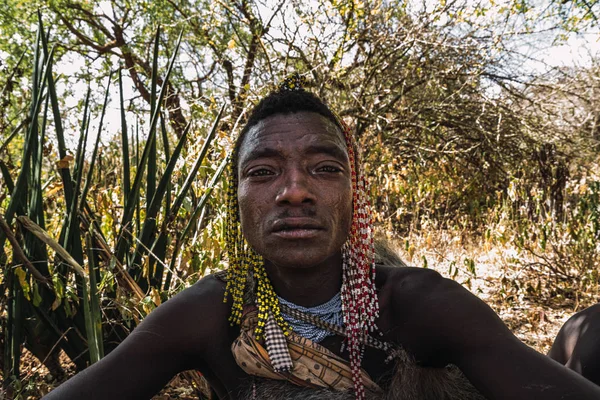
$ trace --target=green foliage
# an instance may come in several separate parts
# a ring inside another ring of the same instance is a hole
[[[527,215],[527,208],[523,207],[516,208],[513,220],[517,222],[517,235],[514,239],[520,248],[536,257],[528,266],[536,267],[551,273],[556,280],[562,281],[568,286],[584,291],[597,285],[600,271],[600,182],[595,180],[586,181],[579,185],[567,187],[566,191],[568,196],[566,203],[562,208],[560,216],[555,215],[548,205],[548,199],[540,190],[531,189],[526,198],[532,203],[528,206],[535,209],[534,217],[536,222],[531,221],[531,216]],[[522,196],[517,202],[522,203]]]
[[[89,91],[85,103],[76,158],[68,154],[64,139],[63,124],[52,68],[54,51],[49,49],[40,18],[32,81],[29,123],[23,142],[20,168],[3,168],[4,175],[12,181],[9,201],[3,211],[3,219],[9,223],[0,233],[0,245],[4,275],[2,285],[7,294],[7,319],[3,320],[5,386],[18,394],[22,389],[18,377],[22,341],[41,359],[56,359],[61,348],[80,369],[103,358],[105,344],[117,342],[139,319],[171,294],[172,289],[181,290],[191,282],[182,280],[192,273],[203,272],[213,260],[221,258],[218,245],[211,260],[203,260],[201,268],[186,266],[169,271],[169,279],[165,281],[162,269],[155,267],[189,257],[188,243],[201,233],[205,225],[189,226],[182,235],[177,226],[190,222],[191,209],[179,216],[179,207],[188,196],[199,169],[212,167],[205,162],[222,114],[217,115],[194,169],[185,177],[174,173],[176,165],[182,162],[181,156],[190,125],[180,134],[179,143],[170,154],[168,145],[169,133],[163,123],[161,130],[167,164],[164,168],[157,162],[159,149],[152,133],[146,140],[144,153],[137,160],[134,184],[120,182],[114,171],[129,165],[129,157],[124,159],[119,146],[104,148],[100,146],[112,72],[108,76],[103,105],[91,154],[86,152],[92,111],[88,109]],[[159,90],[153,90],[149,132],[156,130],[168,89],[169,75],[177,55],[177,45]],[[46,354],[37,353],[29,344],[42,338],[29,334],[34,326],[44,326],[48,333]],[[193,214],[199,214],[210,202],[210,192],[220,183],[221,166],[204,192],[201,184],[195,187],[205,194]],[[50,108],[59,152],[44,152],[50,126],[47,122]],[[146,218],[141,230],[133,222],[134,210],[143,195],[148,200],[142,214]],[[141,186],[150,148],[155,153],[153,172],[161,178],[145,179],[146,187]],[[57,168],[62,184],[58,187],[41,183],[56,173]],[[167,244],[173,232],[181,246],[167,254]],[[172,207],[171,191],[166,189],[174,184],[179,189],[176,206]],[[27,224],[13,224],[17,215],[28,215]],[[158,240],[147,233],[160,225]],[[158,63],[154,62],[152,75],[158,77]],[[107,231],[115,225],[122,227],[115,234]],[[27,259],[27,268],[22,267],[21,251]],[[58,204],[52,208],[46,207],[50,198]],[[120,255],[121,250],[135,256],[125,258]],[[57,159],[56,165],[48,162],[47,156]],[[125,205],[121,201],[123,193],[127,193]],[[157,45],[153,59],[159,58]],[[12,144],[6,141],[6,151]],[[5,246],[8,237],[11,247]],[[161,35],[157,31],[156,44]],[[17,228],[23,233],[15,235]],[[178,284],[171,288],[172,280]],[[10,176],[16,172],[16,180]],[[147,222],[153,222],[151,230]]]

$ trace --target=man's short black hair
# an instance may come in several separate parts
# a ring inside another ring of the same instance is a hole
[[[250,129],[261,121],[272,116],[282,114],[289,114],[301,112],[311,112],[318,113],[332,122],[341,130],[343,130],[341,125],[337,118],[322,100],[312,93],[302,89],[298,90],[282,90],[280,89],[271,93],[260,101],[252,110],[247,122],[236,141],[233,156],[236,165],[240,147],[247,133]]]

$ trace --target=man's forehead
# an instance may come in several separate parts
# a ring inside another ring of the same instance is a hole
[[[249,129],[241,144],[239,157],[240,161],[249,153],[256,151],[267,145],[273,145],[273,143],[283,143],[293,138],[304,143],[310,143],[310,148],[314,150],[319,148],[332,147],[337,147],[345,153],[347,153],[345,140],[340,128],[327,118],[317,113],[309,112],[300,112],[289,114],[279,114],[265,118]]]

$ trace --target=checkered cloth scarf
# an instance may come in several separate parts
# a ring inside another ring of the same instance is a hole
[[[280,327],[273,321],[265,326],[265,341],[256,340],[255,332],[258,310],[254,305],[248,305],[244,307],[240,336],[232,343],[232,353],[237,363],[248,375],[275,380],[286,380],[296,385],[315,389],[324,388],[340,391],[348,391],[354,388],[354,374],[348,362],[322,346],[292,332],[286,337]],[[368,393],[381,393],[381,389],[369,376],[365,371],[361,370],[361,381]]]

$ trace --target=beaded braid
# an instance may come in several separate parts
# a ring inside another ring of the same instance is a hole
[[[262,339],[264,332],[264,328],[269,315],[272,314],[278,324],[286,335],[292,330],[281,314],[278,298],[266,273],[263,258],[252,249],[244,237],[241,228],[237,195],[237,187],[238,183],[234,169],[237,165],[236,156],[229,159],[228,171],[230,179],[227,194],[226,247],[229,259],[229,267],[227,271],[227,280],[224,298],[225,303],[229,295],[232,297],[232,310],[228,320],[232,326],[241,324],[244,291],[248,282],[248,274],[253,273],[257,281],[256,300],[258,307],[258,321],[255,333],[257,339]]]
[[[359,155],[354,152],[357,148],[354,138],[349,129],[338,116],[334,116],[342,130],[347,148],[351,172],[353,200],[352,224],[348,239],[342,248],[343,262],[343,277],[341,290],[343,319],[346,329],[346,335],[356,399],[362,400],[366,397],[361,375],[361,363],[366,337],[377,328],[375,322],[379,314],[379,305],[375,289],[375,275],[373,226],[367,194],[367,183],[360,166]],[[255,333],[258,339],[262,338],[267,317],[271,314],[286,335],[292,330],[281,314],[279,300],[265,271],[263,258],[252,249],[242,235],[237,197],[237,188],[238,184],[235,172],[237,165],[237,155],[235,150],[228,167],[230,180],[227,195],[227,220],[226,247],[229,258],[229,267],[227,271],[227,282],[224,302],[230,294],[233,302],[229,320],[232,325],[241,323],[243,296],[249,273],[253,273],[257,281],[258,324]],[[283,82],[279,88],[279,92],[292,91],[303,91],[304,77],[294,74]]]
[[[379,314],[379,305],[375,287],[375,275],[373,225],[366,189],[367,185],[364,175],[360,166],[359,155],[354,152],[357,147],[349,128],[338,118],[343,128],[344,138],[346,142],[351,170],[353,201],[353,209],[352,222],[349,238],[342,247],[343,265],[343,275],[341,292],[342,300],[342,310],[347,336],[347,341],[353,382],[357,400],[363,400],[365,396],[364,386],[361,379],[361,362],[364,351],[364,344],[369,333],[377,329],[375,322]]]

